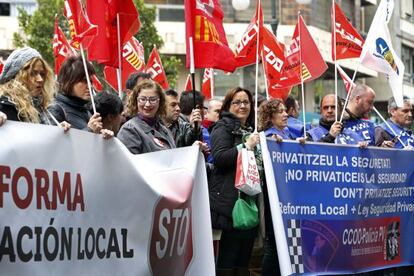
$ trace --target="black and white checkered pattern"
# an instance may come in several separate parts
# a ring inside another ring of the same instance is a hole
[[[300,220],[290,219],[292,220],[288,220],[287,237],[289,252],[292,269],[292,273],[304,273],[303,255],[302,244],[301,232],[300,225]]]

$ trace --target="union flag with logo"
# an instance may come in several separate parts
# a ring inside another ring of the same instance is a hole
[[[304,22],[303,17],[299,15],[292,39],[292,43],[287,47],[286,62],[284,65],[280,82],[280,88],[290,87],[301,83],[302,79],[305,82],[313,80],[319,77],[326,71],[328,67],[323,58]]]
[[[91,24],[87,15],[85,12],[83,7],[79,0],[64,0],[64,14],[68,21],[70,33],[72,40],[71,44],[75,49],[79,50],[81,42],[84,48],[88,48],[91,42],[93,37],[98,34],[98,29],[96,25]]]
[[[207,100],[210,99],[212,99],[214,96],[214,69],[210,68],[206,68],[204,72],[201,90],[202,94],[204,95]]]
[[[331,10],[332,22],[332,59],[335,60],[335,49],[336,51],[336,60],[352,58],[357,58],[360,56],[364,42],[364,40],[357,30],[353,27],[344,14],[338,4],[333,1],[332,12]]]
[[[233,51],[229,48],[223,25],[223,19],[224,15],[222,7],[219,0],[185,0],[186,41],[186,47],[187,51],[186,60],[186,65],[188,69],[190,67],[191,59],[189,40],[190,36],[193,38],[194,62],[195,68],[211,68],[220,69],[229,72],[233,72],[237,68]]]
[[[122,56],[122,79],[121,81],[122,85],[122,89],[125,90],[126,82],[127,79],[130,74],[139,71],[145,71],[145,66],[144,49],[141,43],[135,37],[131,37],[129,41],[123,45]],[[104,70],[105,78],[109,85],[116,90],[118,90],[117,86],[117,68],[108,66],[105,66]]]
[[[156,82],[160,84],[163,89],[167,89],[169,86],[165,71],[162,64],[157,48],[156,49],[155,45],[148,59],[148,60],[146,68],[146,72],[150,74],[152,79]]]
[[[263,13],[261,4],[261,0],[258,0],[257,3],[255,16],[252,19],[241,39],[238,43],[235,51],[236,65],[238,67],[242,67],[257,63],[256,62],[257,40],[259,33],[259,48],[258,52],[260,56],[260,54],[262,43],[263,32],[265,31],[263,27]]]

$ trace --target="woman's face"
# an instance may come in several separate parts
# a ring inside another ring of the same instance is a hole
[[[33,66],[29,71],[29,78],[27,86],[28,91],[29,90],[32,97],[36,97],[41,95],[43,91],[46,77],[46,69],[43,64],[40,60],[36,60]]]
[[[88,88],[88,86],[86,80],[85,81],[81,81],[74,84],[72,90],[72,94],[70,95],[79,98],[83,100],[88,101],[90,100],[90,94]]]
[[[283,130],[286,126],[287,128],[288,115],[286,111],[286,106],[285,108],[284,104],[280,103],[277,108],[276,113],[275,111],[272,115],[272,119],[271,121],[273,126],[278,129]]]
[[[138,95],[137,98],[138,109],[138,113],[143,116],[149,118],[154,118],[158,110],[159,106],[159,98],[158,94],[155,89],[151,88],[146,88],[148,89],[142,89]]]
[[[240,91],[235,94],[231,102],[231,104],[229,110],[232,114],[236,116],[242,123],[243,124],[245,124],[247,119],[249,116],[251,108],[251,103],[249,100],[248,94],[244,91]]]

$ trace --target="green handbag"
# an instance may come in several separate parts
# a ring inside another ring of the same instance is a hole
[[[259,220],[258,209],[254,199],[246,195],[246,199],[241,198],[239,191],[239,196],[233,208],[232,213],[233,224],[233,228],[240,230],[247,230],[251,229],[255,227],[259,224]]]

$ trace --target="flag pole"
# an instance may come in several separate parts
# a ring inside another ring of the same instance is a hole
[[[258,80],[259,60],[259,52],[260,24],[261,24],[260,19],[262,16],[262,14],[258,14],[257,22],[258,26],[258,28],[256,40],[257,40],[256,47],[256,66],[255,85],[255,122],[254,133],[258,132],[257,131],[258,119]],[[258,0],[259,13],[260,13],[261,1],[262,0]]]
[[[96,109],[94,99],[94,95],[89,76],[89,73],[87,67],[86,61],[82,44],[80,42],[80,50],[84,67],[84,69],[86,77],[88,88],[91,100],[91,102],[94,114],[98,113],[96,111]]]
[[[193,38],[191,35],[189,38],[190,57],[190,71],[192,83],[193,101],[193,109],[197,108],[196,107],[195,85],[195,70],[194,57]],[[197,122],[194,122],[194,129],[197,130],[198,130],[198,126]]]
[[[335,121],[338,121],[338,88],[337,84],[338,80],[337,71],[336,64],[337,66],[336,44],[336,13],[335,0],[332,0],[332,4],[333,20],[331,20],[333,36],[333,46],[334,60],[335,84]]]
[[[397,136],[398,141],[402,144],[404,148],[408,148],[407,147],[403,141],[402,141],[400,137],[389,124],[376,108],[374,105],[373,109],[376,113],[387,126],[392,132],[393,133],[396,138]]]
[[[303,71],[302,64],[302,47],[301,42],[299,42],[299,47],[300,65],[299,63],[300,69],[301,85],[302,105],[303,123],[304,139],[306,139],[306,129],[305,106],[304,86],[304,83],[302,69]],[[300,28],[301,23],[300,21],[301,17],[300,10],[298,13],[298,25],[299,41],[302,41],[301,40],[301,26]]]
[[[352,83],[354,83],[355,78],[361,64],[359,61],[356,70],[354,72],[351,82],[351,88],[347,95],[343,108],[339,122],[342,122],[345,110],[347,105],[349,101],[350,96],[354,89],[355,89],[356,85],[354,86],[352,86]]]
[[[119,13],[117,13],[117,37],[118,55],[118,61],[119,65],[117,69],[117,75],[118,93],[120,98],[122,98],[122,66],[121,47],[120,28],[120,22]]]
[[[270,98],[268,90],[267,75],[266,76],[265,61],[263,55],[263,50],[261,54],[263,68],[265,84],[266,95],[266,99],[269,100]]]
[[[210,68],[211,77],[210,78],[211,93],[211,97],[213,98],[215,97],[214,84],[214,69],[212,68]]]

